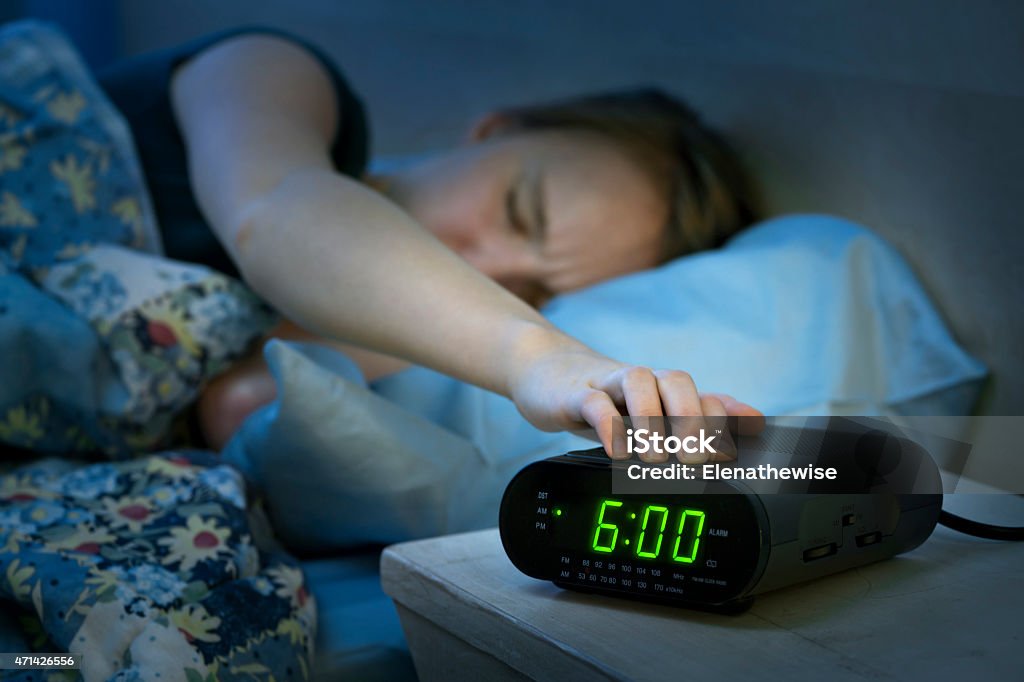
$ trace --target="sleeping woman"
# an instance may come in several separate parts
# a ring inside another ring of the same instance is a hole
[[[318,340],[342,349],[360,365],[369,381],[415,362],[509,397],[528,421],[541,429],[591,431],[611,453],[612,416],[695,416],[758,415],[757,410],[727,395],[701,392],[682,369],[631,366],[599,354],[555,328],[536,309],[549,297],[659,264],[679,255],[717,245],[748,222],[741,175],[727,148],[682,105],[655,91],[628,92],[496,112],[477,122],[465,144],[392,173],[366,175],[367,128],[362,107],[335,68],[314,48],[274,31],[231,31],[117,64],[99,75],[102,86],[131,124],[169,258],[203,263],[240,277],[283,316],[272,336]],[[213,381],[198,400],[199,425],[212,448],[222,446],[249,413],[274,398],[274,384],[258,352]]]

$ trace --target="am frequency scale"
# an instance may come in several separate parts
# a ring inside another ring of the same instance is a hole
[[[930,536],[938,520],[942,504],[941,483],[933,460],[911,441],[899,441],[903,461],[909,453],[920,476],[933,482],[928,493],[906,493],[878,481],[866,481],[862,490],[788,493],[770,492],[756,482],[732,480],[705,481],[701,492],[664,492],[614,495],[612,483],[613,472],[631,463],[609,460],[600,449],[572,453],[529,464],[511,481],[502,500],[499,524],[504,549],[515,566],[527,575],[573,589],[689,607],[735,610],[748,606],[756,594],[878,561],[915,548]],[[770,427],[753,441],[740,439],[740,457],[750,462],[771,460],[774,455],[766,442],[797,442],[801,435],[786,427]],[[880,441],[862,436],[815,443],[833,448],[832,460],[864,456],[864,448]]]

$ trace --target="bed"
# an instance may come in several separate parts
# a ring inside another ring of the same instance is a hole
[[[445,1],[432,4],[429,15],[414,3],[394,1],[251,7],[251,3],[117,4],[127,54],[165,45],[238,23],[259,21],[293,31],[323,46],[343,67],[368,104],[380,155],[425,153],[459,138],[472,119],[494,105],[649,82],[681,95],[733,138],[762,185],[765,214],[830,213],[871,227],[901,253],[946,320],[956,342],[988,368],[990,377],[972,410],[984,414],[1019,414],[1024,403],[1024,359],[1019,350],[1024,328],[1018,302],[1024,293],[1023,232],[1019,229],[1018,198],[1024,190],[1024,146],[1016,142],[1018,121],[1024,120],[1024,83],[1018,74],[1024,51],[1014,28],[1024,23],[1024,7],[1011,3],[969,6],[949,0],[924,6],[827,6],[809,0],[779,5],[698,2],[598,7],[580,0],[551,6],[531,3],[512,9]],[[304,561],[312,592],[318,600],[317,674],[324,680],[346,674],[355,679],[395,679],[412,673],[394,612],[376,581],[376,554],[373,550]]]

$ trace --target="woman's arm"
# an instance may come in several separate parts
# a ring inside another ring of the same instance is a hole
[[[172,84],[172,101],[187,145],[192,183],[201,209],[250,286],[289,318],[313,332],[418,363],[508,396],[537,427],[552,429],[594,426],[606,448],[610,446],[612,416],[620,415],[619,404],[635,415],[679,415],[724,414],[729,405],[700,395],[685,372],[658,373],[618,363],[594,352],[556,329],[533,309],[466,264],[386,198],[333,170],[328,153],[337,124],[344,125],[345,111],[337,111],[329,77],[317,60],[300,47],[275,37],[253,35],[231,39],[208,50],[180,68]]]
[[[203,213],[250,285],[290,318],[311,331],[421,363],[498,392],[509,394],[507,359],[532,345],[548,342],[554,330],[539,314],[467,265],[390,201],[363,185],[334,171],[328,154],[338,117],[344,126],[344,112],[336,112],[330,81],[320,64],[300,47],[273,36],[247,36],[225,41],[179,69],[172,86],[173,102],[187,145],[193,187]]]

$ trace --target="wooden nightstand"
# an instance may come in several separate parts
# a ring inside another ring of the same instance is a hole
[[[381,568],[384,591],[395,600],[421,680],[491,680],[495,679],[588,680],[617,679],[766,680],[919,680],[1018,679],[1024,674],[1024,640],[1020,623],[1024,615],[1024,544],[980,541],[939,527],[923,547],[894,559],[759,597],[750,611],[738,616],[719,615],[575,593],[524,576],[513,567],[502,550],[497,529],[394,545],[383,552]]]

